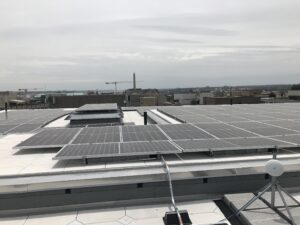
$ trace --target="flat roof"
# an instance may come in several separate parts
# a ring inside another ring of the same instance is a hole
[[[192,151],[200,145],[220,144],[223,140],[230,145],[256,145],[266,134],[269,140],[279,139],[285,143],[294,143],[295,148],[280,150],[278,158],[285,166],[287,176],[294,173],[300,173],[300,152],[298,148],[299,143],[300,104],[278,104],[272,105],[212,106],[162,107],[151,112],[158,116],[163,115],[166,121],[176,123],[176,117],[192,119],[199,121],[197,123],[185,124],[154,125],[154,127],[163,129],[166,137],[174,137],[175,146],[187,152],[181,155],[175,154],[164,156],[170,168],[173,181],[180,182],[184,181],[189,190],[195,189],[196,185],[204,184],[204,178],[209,179],[206,188],[212,189],[210,185],[218,185],[223,189],[222,182],[234,183],[233,188],[239,191],[247,186],[247,180],[243,180],[241,187],[237,185],[241,176],[251,176],[249,183],[254,176],[261,177],[261,182],[265,182],[265,163],[273,157],[269,151],[247,150],[241,154],[219,153],[215,155],[204,154]],[[130,185],[135,188],[137,184],[145,184],[146,189],[153,184],[153,194],[159,192],[162,184],[166,183],[166,172],[160,158],[150,159],[133,159],[118,161],[112,161],[103,159],[92,160],[86,165],[83,160],[58,161],[52,160],[61,148],[45,149],[28,149],[18,150],[13,147],[36,134],[35,132],[19,134],[9,134],[0,136],[0,194],[10,196],[20,194],[24,195],[36,192],[58,192],[67,189],[77,189],[102,188],[110,191],[119,185],[121,194],[125,195],[125,190],[121,187]],[[8,218],[0,218],[0,224],[48,224],[57,222],[79,224],[97,223],[120,224],[163,225],[162,217],[166,211],[169,211],[169,197],[166,204],[160,202],[156,205],[141,204],[137,206],[130,206],[115,208],[110,205],[104,209],[97,206],[94,202],[91,210],[77,209],[67,213],[30,215]],[[225,217],[212,200],[202,201],[185,201],[176,203],[180,209],[187,209],[194,224],[204,224],[221,222]],[[142,130],[144,126],[121,126],[119,130],[123,139],[123,128],[128,129],[129,141],[144,137]],[[204,134],[214,137],[209,139],[185,140],[186,135],[196,135],[191,131],[190,126]],[[143,117],[136,112],[125,112],[126,121],[142,123]],[[85,140],[91,140],[91,136],[96,139],[102,139],[98,132],[86,134]],[[106,132],[104,139],[106,142],[111,137],[113,132]],[[61,120],[52,123],[56,126],[66,126]],[[203,189],[198,191],[211,200]],[[149,128],[150,137],[155,137],[151,129]],[[138,189],[133,189],[136,195],[140,193]],[[59,134],[54,132],[54,136],[61,138]],[[239,137],[247,134],[247,138]],[[182,190],[176,188],[180,194]],[[214,180],[210,184],[210,178]],[[220,199],[220,195],[214,197]]]
[[[167,203],[166,204],[142,205],[113,208],[109,207],[104,209],[95,207],[89,210],[77,210],[70,212],[46,214],[33,215],[17,217],[4,218],[0,218],[0,223],[4,225],[14,224],[12,225],[20,224],[24,225],[39,224],[47,225],[60,224],[69,224],[80,225],[91,224],[116,225],[120,224],[151,225],[164,225],[163,219],[165,212],[170,211],[171,205]],[[189,211],[191,221],[195,224],[215,224],[221,221],[226,224],[230,225],[221,211],[215,203],[211,200],[203,200],[199,201],[189,201],[179,202],[178,205],[179,209],[184,209]]]

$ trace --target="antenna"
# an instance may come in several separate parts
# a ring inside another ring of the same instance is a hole
[[[288,214],[288,218],[285,214],[281,213],[280,214],[283,218],[287,220],[290,224],[295,225],[297,224],[295,223],[289,207],[287,204],[285,199],[282,193],[285,193],[286,195],[300,206],[300,202],[292,196],[292,195],[282,188],[277,179],[279,177],[284,173],[284,168],[283,164],[279,161],[277,159],[278,146],[277,148],[276,146],[273,152],[273,159],[270,160],[266,163],[265,168],[266,173],[268,173],[272,178],[271,182],[269,183],[259,191],[253,194],[256,195],[251,199],[242,207],[235,213],[235,216],[238,216],[240,213],[251,205],[258,199],[262,197],[262,195],[271,190],[271,203],[265,200],[264,201],[268,206],[276,212],[279,213],[278,207],[275,204],[276,197],[275,199],[276,190],[278,192],[281,199]]]
[[[266,163],[265,168],[266,172],[271,176],[273,177],[277,177],[281,176],[284,172],[284,168],[282,163],[280,161],[273,159],[271,160],[270,160]]]

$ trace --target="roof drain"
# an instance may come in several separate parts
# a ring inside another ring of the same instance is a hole
[[[163,218],[165,225],[191,225],[192,223],[186,210],[181,210],[179,211],[176,205],[175,199],[174,196],[172,181],[169,167],[163,156],[161,156],[161,159],[167,174],[169,184],[169,188],[171,197],[171,205],[173,206],[174,210],[175,211],[166,212],[164,218]]]

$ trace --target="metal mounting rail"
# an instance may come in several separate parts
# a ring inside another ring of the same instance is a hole
[[[183,225],[183,221],[181,217],[180,213],[176,205],[175,199],[174,196],[172,181],[169,167],[163,156],[161,156],[161,159],[164,166],[166,170],[168,178],[170,194],[171,196],[171,200],[172,206],[173,206],[178,218],[179,224],[182,225]]]

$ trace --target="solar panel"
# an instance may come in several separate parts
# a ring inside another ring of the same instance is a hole
[[[243,137],[251,137],[258,136],[254,134],[243,130],[241,129],[236,128],[229,125],[223,124],[196,124],[196,126],[219,138],[224,138]]]
[[[297,134],[297,132],[295,131],[290,130],[282,128],[274,127],[268,127],[264,128],[257,128],[247,129],[255,133],[259,134],[263,136],[267,136],[282,135],[293,134]]]
[[[31,132],[38,129],[39,128],[44,124],[23,124],[21,125],[20,125],[9,131],[9,133],[20,133]]]
[[[34,110],[20,110],[10,111],[6,114],[7,113],[0,113],[0,126],[5,125],[11,125],[11,128],[15,127],[17,128],[11,131],[13,132],[23,132],[32,131],[29,126],[34,127],[33,123],[34,124],[38,124],[37,128],[41,125],[48,123],[68,113],[69,112],[61,109],[36,109]],[[7,129],[0,129],[0,133],[8,131]]]
[[[189,124],[170,124],[168,125],[159,125],[159,126],[170,138],[174,140],[193,139],[204,139],[213,138],[212,136],[201,130]]]
[[[276,118],[269,116],[254,114],[246,114],[245,113],[241,114],[242,117],[248,119],[258,121],[265,121],[272,120],[276,119]]]
[[[298,145],[300,145],[300,135],[291,135],[287,136],[279,136],[273,137],[276,139],[282,141],[284,141],[297,144]]]
[[[183,121],[186,121],[188,123],[202,123],[215,122],[215,120],[210,118],[204,117],[206,116],[194,115],[182,115],[178,116],[178,118]]]
[[[238,146],[242,148],[256,148],[260,149],[265,148],[274,148],[274,146],[283,147],[295,147],[295,145],[289,144],[284,142],[266,138],[261,137],[257,138],[256,137],[254,138],[244,138],[230,139],[226,139],[226,141],[233,144]]]
[[[49,129],[45,129],[40,132],[32,137],[22,142],[18,145],[17,144],[16,148],[23,149],[44,148],[47,148],[62,147],[66,144],[68,144],[72,139],[80,130],[79,128],[58,128],[54,129],[53,128]]]
[[[283,128],[287,128],[295,130],[300,131],[300,123],[299,121],[283,120],[276,120],[274,121],[270,121],[264,122],[271,125],[273,125],[278,126]]]
[[[105,111],[118,110],[118,107],[116,103],[107,103],[105,104],[87,104],[81,107],[74,111],[76,111],[76,112],[93,111]]]
[[[182,152],[168,141],[158,141],[156,142],[141,142],[125,143],[121,143],[120,146],[120,153],[124,155],[142,155],[161,154],[174,153],[178,153]]]
[[[4,133],[17,126],[17,125],[2,124],[0,124],[0,133]]]
[[[118,156],[119,154],[120,149],[119,147],[119,143],[108,143],[104,144],[84,144],[72,145],[68,145],[64,147],[58,152],[54,158],[55,159],[59,160],[70,159],[75,159],[94,158],[109,157]]]
[[[230,124],[240,128],[249,130],[250,129],[255,128],[253,129],[262,128],[266,128],[271,126],[267,125],[257,122],[252,121],[250,122],[236,122],[230,123]]]
[[[223,122],[234,122],[245,121],[249,121],[248,119],[236,116],[228,115],[224,115],[220,114],[222,115],[218,114],[220,115],[211,115],[210,117]]]
[[[93,143],[103,143],[116,142],[120,142],[120,136],[119,127],[117,126],[110,126],[108,127],[95,127],[83,128],[83,129],[77,137],[73,140],[72,144],[76,144]]]
[[[114,119],[120,119],[121,117],[122,116],[118,113],[97,113],[99,114],[93,113],[88,113],[86,114],[71,114],[69,118],[71,120],[97,120]]]
[[[146,126],[124,126],[122,127],[122,131],[123,141],[126,142],[146,141],[163,140],[167,140],[167,137],[154,125],[148,125]]]
[[[75,159],[95,158],[110,157],[133,156],[145,155],[162,154],[169,154],[178,153],[182,152],[173,145],[168,141],[161,141],[159,142],[146,142],[124,143],[117,143],[95,144],[79,144],[73,145],[75,144],[68,145],[64,147],[58,152],[54,158],[58,160]]]
[[[217,139],[208,139],[206,140],[195,140],[175,141],[175,143],[179,145],[184,151],[185,152],[191,152],[195,151],[200,152],[202,151],[205,152],[209,150],[223,150],[230,149],[234,147],[238,147],[235,144],[229,143],[228,142]]]

